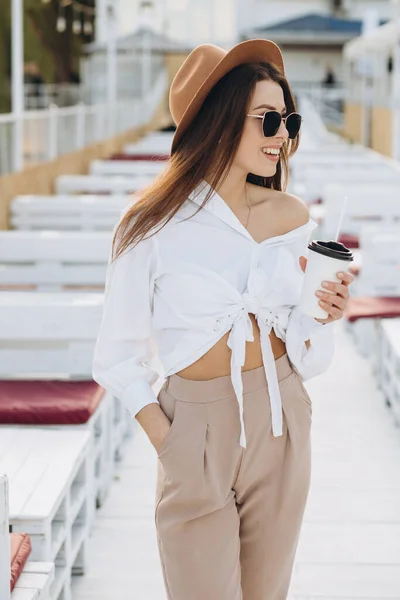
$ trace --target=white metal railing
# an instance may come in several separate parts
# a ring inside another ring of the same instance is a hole
[[[343,115],[345,95],[345,89],[340,83],[332,86],[323,84],[294,83],[292,86],[296,94],[308,97],[310,101],[321,116],[326,124],[341,127],[343,123]]]
[[[75,105],[80,102],[89,103],[88,98],[89,96],[88,91],[82,84],[44,84],[24,83],[24,102],[25,110],[36,110],[48,108],[53,104],[61,107],[65,107]]]
[[[107,104],[86,105],[81,103],[71,107],[60,108],[54,105],[45,110],[31,110],[23,112],[19,119],[13,114],[0,115],[0,176],[16,170],[17,158],[14,151],[14,130],[17,126],[22,127],[23,135],[23,168],[46,161],[54,159],[67,153],[81,149],[91,144],[96,143],[128,130],[143,125],[148,122],[162,99],[167,87],[167,72],[163,69],[144,101],[140,98],[133,98],[129,100],[120,101],[111,107]]]

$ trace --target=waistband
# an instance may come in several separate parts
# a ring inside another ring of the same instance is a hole
[[[175,373],[167,378],[165,390],[177,400],[189,402],[202,403],[206,403],[216,401],[224,398],[235,397],[235,391],[232,384],[232,380],[230,375],[220,377],[207,380],[192,380],[183,378]],[[251,370],[242,371],[243,393],[250,393],[260,389],[268,387],[264,365]],[[286,353],[275,361],[278,383],[287,377],[293,372],[293,368]]]

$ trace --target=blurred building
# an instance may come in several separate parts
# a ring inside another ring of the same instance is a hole
[[[118,10],[119,30],[121,34],[128,34],[150,21],[155,32],[162,33],[179,42],[195,46],[199,44],[212,42],[227,47],[234,45],[239,38],[239,31],[237,17],[238,0],[118,0]],[[100,37],[107,36],[107,29],[105,25],[100,31]]]
[[[384,154],[400,160],[400,53],[399,49],[400,29],[400,14],[398,18],[358,38],[347,44],[344,50],[345,81],[346,85],[345,130],[348,137],[354,141],[359,142]],[[400,4],[398,9],[400,13]]]
[[[388,20],[391,15],[391,0],[238,0],[238,20],[241,32],[257,27],[275,25],[290,20],[311,15],[331,16],[351,20],[363,20],[367,12],[375,12],[380,20]]]
[[[193,47],[202,43],[214,43],[228,48],[241,40],[259,37],[272,39],[280,45],[285,53],[288,75],[291,80],[300,83],[320,83],[328,79],[331,72],[336,83],[343,82],[342,57],[343,44],[362,33],[364,23],[372,20],[379,24],[391,18],[391,0],[161,0],[118,0],[118,27],[120,35],[128,35],[144,26],[151,27],[156,34],[165,35],[183,45]],[[99,41],[104,41],[107,35],[107,26],[99,24]]]
[[[193,45],[209,42],[228,47],[235,44],[254,28],[265,28],[312,15],[338,18],[348,20],[362,21],[365,17],[366,12],[374,12],[379,20],[387,20],[391,17],[390,0],[118,0],[118,17],[120,34],[131,33],[141,26],[144,19],[150,19],[153,29],[185,44],[189,43]],[[100,36],[108,34],[105,25],[100,31]]]
[[[327,83],[332,84],[339,84],[343,81],[342,66],[342,51],[345,43],[361,34],[363,21],[342,19],[328,15],[312,14],[307,15],[283,21],[270,26],[256,27],[243,36],[244,39],[257,38],[271,39],[279,45],[284,54],[287,75],[292,84],[298,84],[302,85]]]
[[[117,97],[122,100],[126,98],[139,97],[143,94],[143,86],[152,87],[159,76],[165,69],[175,71],[174,62],[178,61],[178,67],[193,47],[174,41],[162,33],[158,33],[148,27],[142,27],[133,33],[120,36],[116,41],[116,69]],[[84,46],[81,62],[81,78],[85,93],[86,101],[91,104],[104,102],[107,97],[107,80],[104,75],[107,70],[107,43],[103,41],[96,41]]]
[[[243,25],[241,39],[247,39],[259,37],[275,41],[284,52],[287,74],[291,82],[304,86],[327,83],[339,85],[343,82],[343,64],[342,55],[344,44],[360,35],[365,27],[374,22],[378,25],[386,21],[391,15],[391,0],[306,0],[297,2],[292,0],[247,0],[240,4],[239,20]],[[257,20],[253,17],[257,13]]]

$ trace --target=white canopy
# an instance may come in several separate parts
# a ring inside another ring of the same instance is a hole
[[[379,27],[367,34],[362,35],[355,39],[347,43],[344,47],[344,57],[348,60],[353,60],[361,57],[371,51],[381,51],[385,48],[394,46],[397,42],[398,32],[400,32],[400,19],[397,21],[391,21]]]

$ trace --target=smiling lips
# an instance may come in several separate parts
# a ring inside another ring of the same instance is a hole
[[[265,147],[261,149],[261,150],[266,157],[274,162],[278,162],[278,161],[280,157],[280,147]]]

